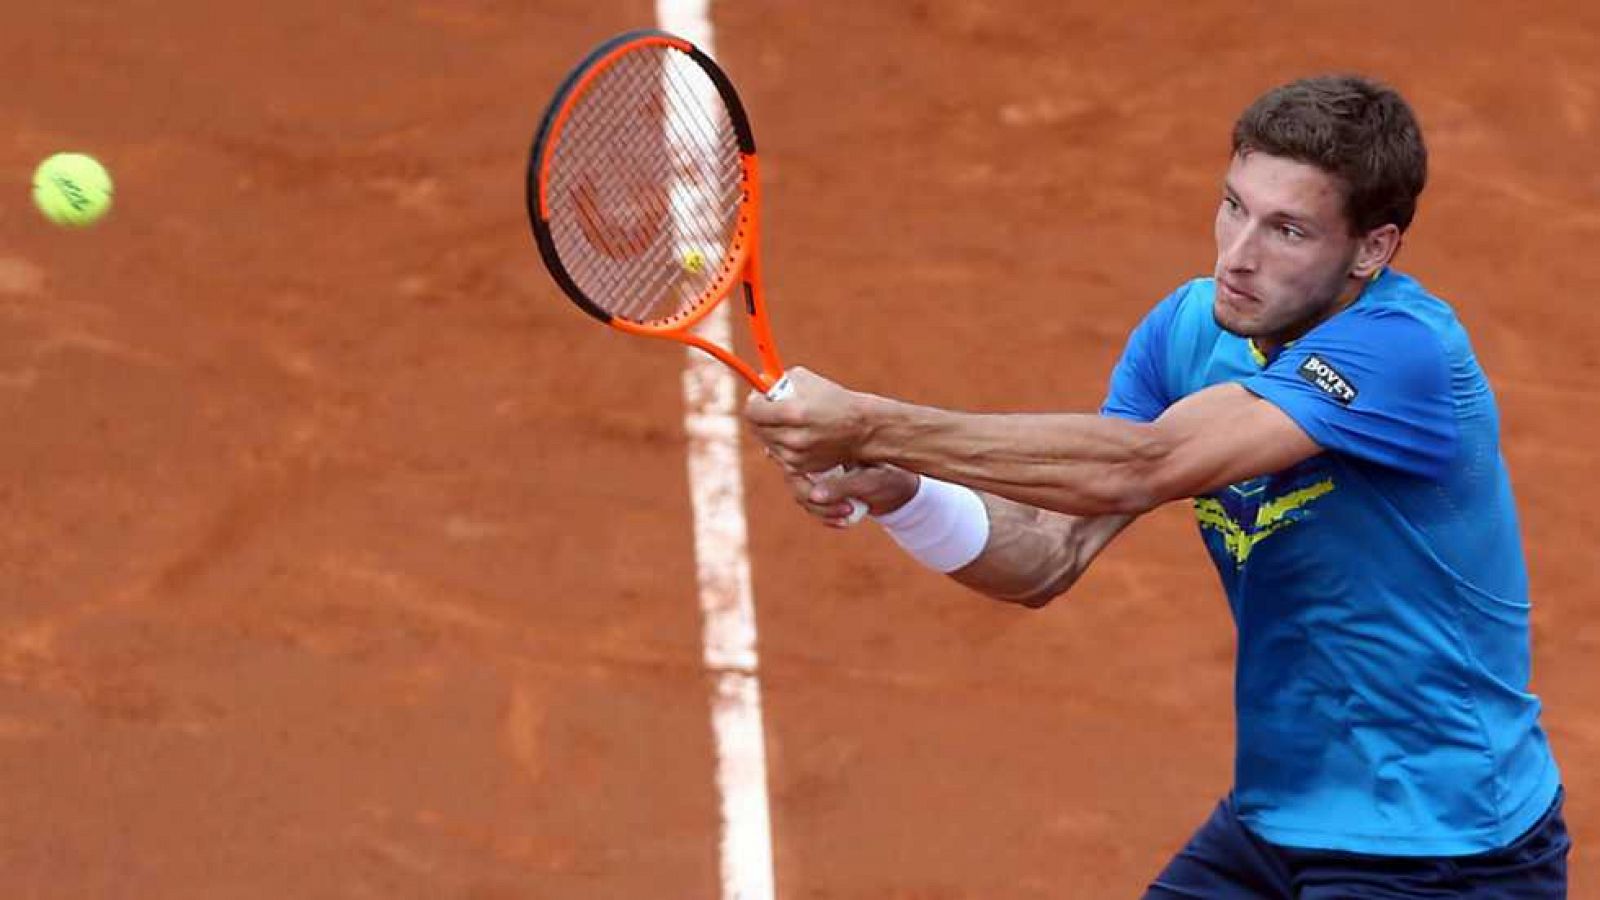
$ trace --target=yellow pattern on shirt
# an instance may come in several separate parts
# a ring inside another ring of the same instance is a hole
[[[1333,478],[1328,478],[1266,502],[1258,509],[1255,522],[1248,528],[1233,519],[1220,501],[1209,497],[1196,498],[1195,503],[1195,514],[1202,528],[1209,528],[1219,533],[1228,552],[1237,565],[1244,565],[1255,546],[1277,531],[1294,523],[1296,519],[1290,517],[1291,513],[1306,506],[1334,489]]]

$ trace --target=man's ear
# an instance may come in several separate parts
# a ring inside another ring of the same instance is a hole
[[[1371,230],[1362,237],[1351,270],[1352,277],[1367,280],[1375,278],[1387,266],[1397,253],[1400,247],[1402,234],[1398,226],[1392,223],[1388,223]]]

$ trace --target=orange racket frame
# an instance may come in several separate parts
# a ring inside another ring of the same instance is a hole
[[[757,154],[748,118],[729,78],[710,57],[686,40],[660,31],[636,31],[622,34],[600,45],[578,65],[558,90],[538,130],[531,155],[527,181],[527,205],[534,236],[547,267],[567,295],[586,312],[614,328],[627,333],[676,341],[702,350],[732,368],[756,389],[770,394],[782,379],[784,370],[771,334],[762,287],[758,246],[760,197]],[[728,249],[714,280],[686,310],[661,322],[641,323],[614,316],[581,289],[560,259],[549,224],[548,177],[553,154],[573,109],[593,80],[627,54],[642,47],[663,45],[676,49],[700,66],[716,87],[728,111],[737,138],[741,162],[740,197],[735,225]],[[744,307],[760,364],[759,370],[726,348],[695,334],[693,328],[738,286],[744,288]]]

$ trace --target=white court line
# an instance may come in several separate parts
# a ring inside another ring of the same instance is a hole
[[[720,362],[690,348],[683,377],[689,480],[693,511],[698,585],[702,610],[704,664],[716,680],[711,705],[721,817],[720,868],[722,900],[773,900],[775,893],[755,620],[739,449],[738,388],[735,378]],[[708,0],[656,0],[658,27],[685,38],[715,57]],[[699,332],[715,343],[731,347],[731,326],[727,306],[721,303],[699,326]]]

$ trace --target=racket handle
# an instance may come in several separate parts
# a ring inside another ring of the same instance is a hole
[[[847,500],[850,506],[850,512],[843,521],[846,526],[853,526],[859,523],[867,516],[869,509],[863,501],[854,497],[848,497]],[[808,476],[814,482],[827,480],[844,476],[850,471],[850,467],[841,464],[825,472]]]
[[[787,373],[785,373],[765,391],[765,396],[768,401],[776,403],[789,399],[794,393],[793,385]]]
[[[780,402],[792,396],[794,392],[793,385],[786,373],[767,390],[765,396],[770,402]],[[867,505],[857,497],[846,498],[850,506],[850,512],[843,522],[847,526],[854,526],[863,520],[869,512]],[[851,470],[842,464],[824,472],[806,476],[814,482],[843,476]]]

